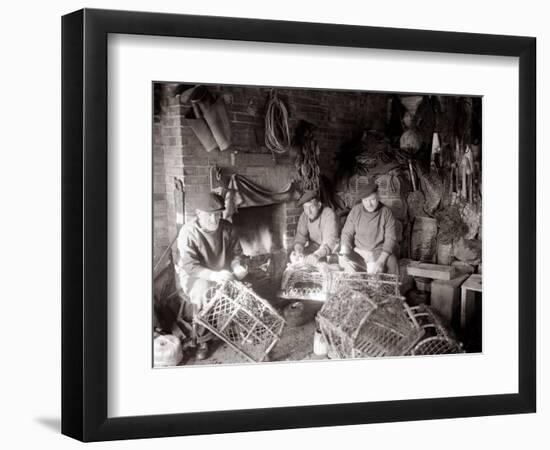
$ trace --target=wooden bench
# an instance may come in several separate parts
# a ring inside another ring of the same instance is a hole
[[[416,277],[430,278],[436,280],[452,280],[456,275],[456,268],[452,266],[435,264],[419,262],[415,261],[411,261],[407,266],[407,274]]]

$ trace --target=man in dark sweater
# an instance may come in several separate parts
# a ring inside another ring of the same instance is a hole
[[[378,196],[378,185],[372,181],[360,191],[361,203],[353,207],[348,215],[342,231],[339,264],[345,271],[356,272],[385,273],[398,274],[399,270],[398,260],[394,254],[396,243],[395,219],[390,209],[380,203]]]
[[[199,201],[199,206],[196,210],[196,219],[182,227],[178,236],[177,245],[179,252],[179,259],[176,267],[182,289],[189,297],[195,313],[201,309],[206,291],[217,284],[234,279],[242,279],[248,274],[248,268],[244,262],[242,248],[231,223],[221,218],[224,207],[224,201],[222,197],[214,193],[202,195]],[[205,359],[208,349],[206,342],[201,343],[197,352],[197,359]]]

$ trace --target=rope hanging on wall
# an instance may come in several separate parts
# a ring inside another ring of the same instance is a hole
[[[290,133],[288,123],[288,112],[283,102],[278,97],[276,91],[272,90],[270,96],[267,107],[265,119],[265,142],[266,146],[273,154],[277,153],[278,154],[285,153],[290,147]]]

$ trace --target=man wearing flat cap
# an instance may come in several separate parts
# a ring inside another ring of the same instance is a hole
[[[315,264],[319,261],[325,259],[336,250],[339,242],[337,217],[332,209],[322,204],[317,191],[308,190],[304,192],[296,204],[303,207],[303,212],[299,218],[294,243],[294,251],[290,259],[305,257],[304,261],[309,264]]]
[[[179,274],[181,287],[189,297],[195,312],[200,311],[204,299],[204,295],[209,288],[223,282],[234,279],[242,279],[247,275],[248,269],[244,261],[241,245],[231,223],[221,217],[224,209],[224,199],[216,193],[202,194],[197,202],[196,219],[182,227],[178,236],[177,245],[180,257],[176,269]],[[208,349],[206,342],[202,342],[197,351],[197,359],[205,359]]]
[[[347,217],[341,236],[341,246],[339,260],[339,264],[345,271],[354,272],[385,273],[398,274],[399,269],[397,257],[393,254],[396,247],[396,222],[391,210],[380,203],[378,195],[378,184],[371,182],[362,188],[359,193],[361,202],[352,208]]]

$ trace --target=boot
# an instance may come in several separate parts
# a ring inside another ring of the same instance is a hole
[[[196,360],[200,361],[206,359],[208,355],[209,348],[208,347],[208,343],[206,342],[202,342],[204,343],[199,344],[196,354]]]

